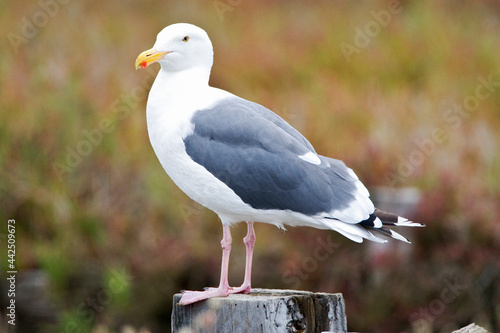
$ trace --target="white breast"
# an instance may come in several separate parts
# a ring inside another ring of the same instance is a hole
[[[228,223],[240,222],[242,217],[236,217],[239,213],[247,215],[249,208],[234,192],[210,173],[202,166],[194,162],[186,153],[183,139],[193,132],[193,125],[190,120],[194,112],[201,110],[215,103],[221,99],[232,95],[222,90],[207,86],[203,89],[199,89],[194,96],[192,90],[172,94],[165,94],[157,89],[156,83],[151,90],[147,107],[147,121],[149,137],[154,150],[160,162],[167,173],[180,189],[184,191],[189,197],[206,207],[216,212]]]

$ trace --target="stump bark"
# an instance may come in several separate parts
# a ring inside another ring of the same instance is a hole
[[[342,294],[315,293],[306,291],[255,289],[249,294],[236,294],[225,297],[218,297],[185,306],[178,305],[181,294],[174,295],[173,301],[174,305],[172,315],[172,333],[208,333],[215,332],[219,333],[242,332],[263,332],[267,333],[276,332],[302,332],[306,333],[325,332],[347,332],[347,327],[344,300]]]

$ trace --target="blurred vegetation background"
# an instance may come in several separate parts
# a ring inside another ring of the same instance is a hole
[[[0,1],[0,32],[3,42],[0,52],[0,197],[1,243],[6,244],[8,218],[17,221],[17,332],[169,332],[172,295],[181,290],[215,286],[219,280],[221,226],[216,216],[187,198],[165,174],[150,145],[145,122],[146,95],[159,66],[136,72],[133,64],[138,54],[153,45],[157,33],[166,25],[185,21],[205,28],[214,43],[215,61],[210,84],[268,106],[301,131],[321,154],[344,160],[374,193],[389,193],[398,200],[401,187],[421,197],[407,212],[409,217],[428,226],[424,229],[401,231],[412,240],[412,245],[390,243],[384,249],[368,244],[355,244],[334,233],[304,228],[283,232],[269,225],[258,224],[252,285],[265,288],[290,288],[343,293],[346,300],[349,330],[377,332],[448,332],[474,321],[493,332],[500,330],[500,81],[500,1],[243,1],[93,1],[62,0],[20,1]],[[234,228],[229,283],[238,286],[243,278],[245,226]],[[5,317],[7,259],[0,260],[2,321]],[[326,258],[315,255],[315,249],[327,242],[332,250]]]

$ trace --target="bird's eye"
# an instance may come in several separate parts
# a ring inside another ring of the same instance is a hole
[[[183,42],[188,42],[189,40],[189,36],[184,36],[182,39]]]

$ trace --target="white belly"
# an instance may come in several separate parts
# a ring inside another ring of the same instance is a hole
[[[183,139],[194,130],[190,119],[194,110],[200,109],[198,105],[210,105],[209,101],[200,96],[196,100],[190,99],[183,99],[178,103],[169,102],[170,109],[161,109],[161,100],[157,99],[157,105],[150,105],[148,100],[147,117],[149,137],[154,150],[160,162],[167,173],[179,188],[183,191],[192,199],[217,213],[225,223],[229,224],[244,220],[243,218],[249,218],[248,213],[251,207],[243,202],[232,190],[210,173],[202,166],[194,162],[186,153]],[[210,90],[218,92],[213,102],[230,94],[217,89]],[[206,94],[212,96],[215,94]]]

